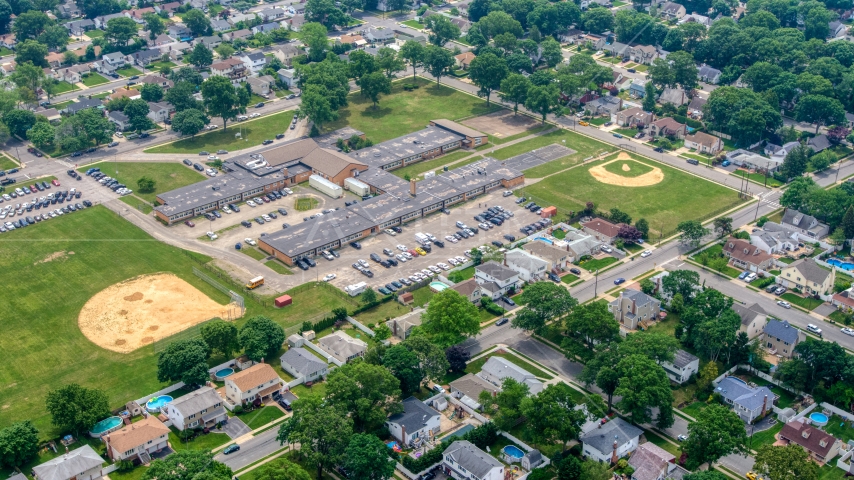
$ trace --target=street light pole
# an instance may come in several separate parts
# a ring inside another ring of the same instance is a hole
[[[599,270],[598,267],[595,273],[594,295],[594,297],[595,299],[598,295],[598,276]]]

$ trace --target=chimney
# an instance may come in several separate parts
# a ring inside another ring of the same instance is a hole
[[[414,179],[411,179],[410,182],[410,195],[413,197],[417,196],[416,195],[416,183]]]
[[[618,443],[617,438],[618,438],[615,434],[614,438],[612,455],[611,460],[611,464],[616,464],[618,460],[617,451]]]
[[[766,412],[767,404],[767,400],[768,398],[766,394],[763,399],[763,404],[762,409],[761,416],[764,416]]]

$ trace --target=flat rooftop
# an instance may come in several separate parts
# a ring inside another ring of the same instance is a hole
[[[277,250],[291,257],[298,255],[306,251],[324,246],[353,234],[363,231],[372,227],[374,223],[365,218],[354,213],[349,208],[336,211],[292,226],[286,229],[264,236],[261,241],[272,246]]]
[[[380,167],[401,159],[408,158],[453,142],[461,142],[464,137],[435,126],[428,126],[413,133],[377,144],[371,147],[349,153],[351,156],[370,166]]]
[[[223,165],[225,169],[232,167],[233,171],[186,186],[157,195],[158,199],[166,204],[154,208],[158,211],[168,216],[213,203],[223,199],[237,195],[249,190],[265,186],[283,180],[286,176],[280,171],[274,171],[262,178],[240,169],[235,169],[227,163]]]

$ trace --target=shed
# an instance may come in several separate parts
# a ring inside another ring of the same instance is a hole
[[[283,295],[275,299],[275,307],[279,308],[293,304],[292,303],[292,297],[288,295]]]
[[[406,305],[413,303],[414,299],[413,294],[410,292],[406,292],[398,296],[398,300],[401,304]]]
[[[440,411],[444,411],[448,406],[448,401],[443,397],[445,396],[442,396],[438,398],[433,400],[432,405],[436,410]]]
[[[299,335],[295,334],[291,334],[287,339],[287,342],[288,346],[292,348],[297,347],[302,347],[304,344],[304,338]]]
[[[302,337],[307,340],[310,341],[314,339],[316,335],[314,330],[308,330],[301,333]]]
[[[543,209],[542,209],[541,213],[541,217],[544,218],[549,218],[554,216],[557,214],[557,210],[555,206],[550,206]]]

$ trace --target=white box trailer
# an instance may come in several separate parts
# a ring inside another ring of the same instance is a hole
[[[365,196],[370,194],[370,187],[366,184],[360,181],[355,178],[350,177],[345,179],[344,184],[345,189],[349,190],[357,195],[361,196]]]
[[[342,187],[316,174],[309,177],[309,185],[319,191],[332,198],[339,198],[343,195],[343,191]]]
[[[349,285],[344,288],[344,291],[351,296],[356,296],[363,292],[367,287],[366,282],[360,282],[355,284]]]

